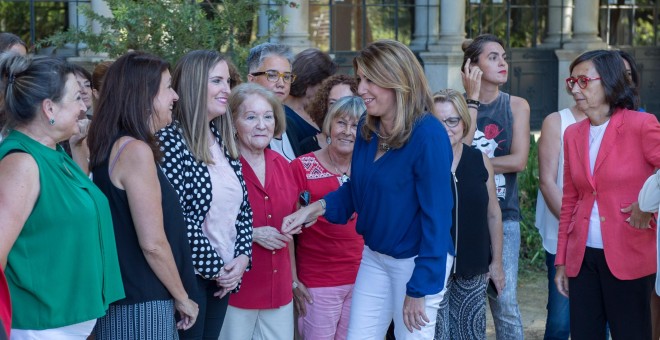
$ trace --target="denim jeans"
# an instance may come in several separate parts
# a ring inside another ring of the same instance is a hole
[[[548,291],[547,314],[545,333],[544,340],[566,340],[569,338],[570,330],[570,323],[569,300],[565,296],[561,295],[557,289],[554,279],[556,271],[554,264],[556,255],[546,251],[546,263],[548,276]]]
[[[506,287],[496,300],[489,299],[489,304],[495,325],[496,333],[497,340],[513,340],[524,339],[521,317],[517,301],[517,293],[518,262],[520,246],[520,225],[518,221],[505,220],[503,223],[503,265]]]

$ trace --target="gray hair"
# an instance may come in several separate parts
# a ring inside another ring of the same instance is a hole
[[[359,120],[360,118],[366,110],[365,104],[362,98],[358,96],[347,96],[339,99],[329,107],[328,112],[323,123],[322,130],[327,136],[331,136],[331,129],[332,123],[336,118],[347,117],[354,120]]]
[[[263,43],[256,46],[251,49],[250,50],[247,61],[248,73],[256,71],[263,63],[266,58],[273,55],[281,57],[286,59],[289,61],[289,65],[293,63],[294,56],[292,51],[290,47],[286,45],[273,43]]]

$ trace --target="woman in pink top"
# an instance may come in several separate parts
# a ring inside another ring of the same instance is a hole
[[[355,232],[355,218],[344,225],[338,225],[328,222],[324,217],[320,217],[315,224],[297,237],[295,244],[295,262],[293,260],[294,300],[299,316],[299,329],[305,339],[346,339],[353,287],[359,266],[364,245],[362,237]],[[366,110],[363,100],[359,97],[352,96],[341,98],[331,106],[322,126],[322,131],[328,138],[328,147],[318,151],[304,155],[294,160],[291,165],[295,181],[301,194],[299,203],[304,205],[321,198],[328,193],[336,190],[350,179],[351,160],[358,121],[361,115]]]

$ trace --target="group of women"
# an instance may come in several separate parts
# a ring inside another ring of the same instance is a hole
[[[491,35],[482,35],[467,43],[462,73],[466,94],[447,89],[431,95],[421,64],[404,44],[386,39],[366,46],[354,59],[355,78],[334,74],[335,65],[315,49],[292,59],[286,45],[262,44],[250,52],[248,83],[238,85],[230,62],[217,51],[192,51],[179,60],[170,75],[170,65],[158,56],[131,51],[110,64],[100,82],[64,61],[47,57],[23,56],[14,52],[0,54],[0,69],[7,134],[0,145],[0,251],[0,262],[10,288],[13,310],[11,338],[85,338],[92,332],[96,338],[293,339],[295,322],[306,339],[383,339],[392,320],[397,339],[485,339],[486,288],[492,282],[491,306],[498,338],[522,338],[522,326],[515,296],[520,215],[515,174],[525,167],[529,143],[529,106],[524,99],[498,91],[507,78],[508,66],[502,41]],[[563,196],[553,188],[552,210],[559,210],[556,197],[561,196],[556,260],[558,292],[570,296],[572,337],[604,336],[607,324],[614,337],[650,335],[649,299],[655,264],[655,221],[635,203],[642,184],[660,164],[660,126],[654,116],[634,111],[639,101],[619,53],[594,50],[579,56],[571,66],[567,86],[577,102],[573,109],[588,118],[565,130]],[[285,158],[292,145],[271,149],[275,137],[294,143],[297,157]],[[89,133],[81,122],[89,111],[88,98],[96,97]],[[299,69],[301,82],[294,96],[286,101]],[[57,144],[68,140],[73,159]],[[542,166],[542,175],[556,171]]]
[[[0,56],[8,134],[3,142],[0,180],[6,185],[0,192],[3,219],[1,251],[2,267],[7,276],[13,305],[13,321],[2,318],[13,338],[85,338],[93,333],[97,339],[132,338],[219,338],[231,295],[236,307],[280,310],[277,299],[289,300],[289,319],[293,330],[292,274],[288,241],[268,247],[274,242],[267,229],[280,228],[282,218],[295,210],[299,190],[287,160],[267,148],[274,135],[284,131],[286,119],[280,102],[272,92],[257,84],[243,84],[232,89],[228,60],[215,51],[192,51],[178,62],[171,76],[169,64],[159,57],[140,52],[129,52],[111,63],[94,94],[98,96],[89,133],[79,130],[88,108],[82,97],[89,80],[72,65],[58,59],[7,53]],[[358,116],[363,112],[362,99],[354,96],[351,103],[334,110],[323,131],[335,139],[337,162],[349,160]],[[272,338],[266,328],[280,335],[280,324],[266,317],[251,328],[242,328],[244,317],[235,311],[227,316],[229,328],[228,338]],[[74,137],[86,143],[71,143],[74,159],[79,146],[88,147],[90,178],[58,144]],[[299,242],[301,247],[323,239],[342,241],[347,231],[355,248],[361,246],[361,238],[349,227],[333,226],[337,233]],[[359,257],[353,249],[352,261],[337,263],[337,269],[347,271],[341,284],[352,285]],[[315,265],[300,265],[309,287],[334,285],[314,276]],[[259,287],[280,268],[280,290],[274,294]],[[337,173],[324,158],[323,163],[339,185],[348,172]],[[275,249],[282,248],[280,262],[264,270]],[[314,251],[297,257],[314,263]],[[329,242],[322,254],[330,257],[334,247]],[[60,249],[48,244],[54,239],[63,239]],[[327,322],[311,310],[306,315]],[[315,184],[305,186],[319,195]],[[350,293],[342,304],[350,307]],[[325,183],[321,190],[333,190]],[[251,276],[243,276],[252,267]],[[320,298],[315,307],[324,305]]]

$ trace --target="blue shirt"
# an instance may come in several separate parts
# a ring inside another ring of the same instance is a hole
[[[407,295],[416,298],[439,293],[443,288],[446,269],[447,253],[454,254],[451,231],[453,201],[450,172],[453,156],[449,138],[442,124],[430,114],[425,114],[415,125],[409,140],[402,148],[389,150],[374,162],[378,143],[375,135],[369,143],[358,135],[352,156],[351,180],[336,191],[325,196],[326,206],[325,218],[332,223],[344,224],[354,212],[358,213],[356,229],[364,238],[365,243],[371,250],[400,259],[416,256],[413,274],[407,284]],[[364,121],[360,121],[358,134]]]

